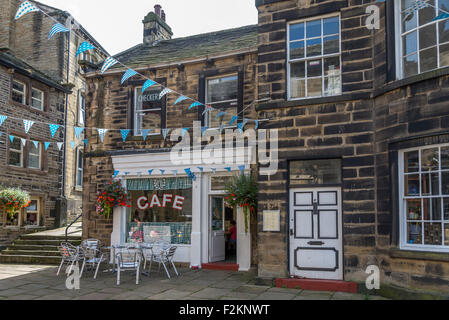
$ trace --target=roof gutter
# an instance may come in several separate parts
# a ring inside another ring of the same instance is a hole
[[[133,68],[133,70],[138,71],[145,71],[149,69],[157,69],[177,66],[181,64],[191,64],[203,62],[212,59],[219,59],[237,55],[241,54],[254,53],[258,52],[258,47],[248,48],[248,49],[230,52],[223,54],[219,55],[207,56],[200,58],[189,60],[184,60],[167,63],[157,64],[153,65],[149,65],[136,68]],[[125,72],[128,68],[119,68],[107,71],[102,75],[111,75]],[[86,78],[94,77],[100,75],[99,70],[94,72],[90,72],[85,74]]]

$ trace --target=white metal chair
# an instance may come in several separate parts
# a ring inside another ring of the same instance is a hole
[[[170,273],[169,273],[168,269],[171,265],[172,266],[176,274],[176,276],[180,276],[173,261],[174,256],[177,248],[176,246],[170,246],[169,244],[169,247],[160,249],[160,251],[153,251],[153,254],[150,261],[149,273],[151,273],[152,262],[155,261],[153,262],[159,263],[158,271],[160,272],[161,263],[162,264],[169,279],[171,279]],[[167,269],[167,265],[168,263],[168,268]]]
[[[100,240],[94,239],[86,239],[88,240],[83,240],[81,243],[81,247],[84,248],[89,248],[100,249],[102,245]]]
[[[70,264],[69,274],[70,273],[71,273],[74,263],[75,264],[79,267],[79,262],[84,259],[83,253],[81,252],[80,252],[79,248],[74,246],[69,243],[61,243],[59,250],[62,258],[61,263],[59,267],[57,272],[57,276],[58,276],[64,263]]]
[[[99,249],[92,247],[81,247],[81,251],[83,252],[83,263],[80,274],[80,279],[82,276],[83,272],[86,265],[92,267],[92,269],[95,269],[94,279],[96,279],[101,263],[105,262],[106,258],[105,253],[101,252]]]
[[[126,271],[136,271],[136,284],[139,285],[140,272],[140,268],[142,260],[142,254],[140,249],[136,248],[127,248],[122,250],[116,254],[117,270],[117,285],[120,285],[120,278],[121,272]]]

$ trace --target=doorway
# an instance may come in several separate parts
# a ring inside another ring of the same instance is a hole
[[[216,262],[237,263],[237,232],[235,218],[236,218],[234,209],[226,205],[225,196],[221,195],[210,196],[209,214],[210,228],[210,239],[209,262],[213,263]]]

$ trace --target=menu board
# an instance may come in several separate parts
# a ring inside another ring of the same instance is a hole
[[[263,213],[263,231],[266,232],[280,232],[280,210],[264,210]]]

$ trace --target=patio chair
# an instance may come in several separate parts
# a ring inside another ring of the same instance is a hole
[[[79,267],[79,262],[84,259],[82,252],[80,252],[79,247],[74,246],[69,243],[61,243],[59,250],[62,258],[61,263],[59,267],[57,272],[57,276],[58,276],[64,263],[70,264],[69,275],[71,272],[74,264],[78,265]]]
[[[176,246],[170,246],[170,247],[162,250],[158,253],[153,253],[151,261],[150,259],[150,264],[149,273],[151,273],[151,269],[152,263],[153,261],[160,264],[159,265],[158,271],[160,272],[161,263],[162,264],[169,279],[171,279],[170,273],[169,273],[168,269],[171,265],[172,266],[176,274],[176,276],[180,276],[173,261],[174,256],[177,248]],[[168,268],[167,269],[167,265],[168,263]]]
[[[141,251],[143,251],[144,261],[144,271],[146,268],[147,262],[149,261],[151,262],[154,256],[155,255],[159,255],[162,251],[166,250],[170,247],[170,243],[168,241],[158,240],[159,241],[154,241],[150,243],[153,247],[150,249],[145,249]]]
[[[81,243],[81,247],[84,248],[89,248],[100,249],[102,245],[100,240],[94,239],[86,239],[88,240],[83,240]]]
[[[117,268],[117,285],[120,285],[120,278],[121,272],[126,271],[136,271],[136,283],[138,286],[139,282],[140,272],[140,268],[142,260],[142,254],[140,249],[136,248],[127,248],[122,250],[116,254]]]
[[[80,273],[80,278],[81,278],[84,271],[85,266],[92,267],[92,269],[95,269],[94,279],[96,279],[101,263],[105,262],[106,260],[106,255],[98,249],[93,247],[81,247],[81,251],[83,252],[83,264]]]

